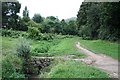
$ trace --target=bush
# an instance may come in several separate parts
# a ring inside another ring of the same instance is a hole
[[[30,55],[30,46],[27,40],[23,38],[19,38],[18,41],[17,48],[16,49],[18,57],[20,57],[22,61],[22,68],[23,66],[22,71],[25,75],[25,77],[29,77],[29,71],[31,71],[30,58],[31,60]]]
[[[82,38],[84,40],[91,40],[90,36],[83,35]]]
[[[29,33],[28,37],[33,39],[37,39],[39,32],[38,28],[34,27],[29,27],[28,30],[28,35]]]
[[[32,55],[37,55],[39,52],[39,54],[42,53],[40,54],[45,55],[47,54],[42,54],[43,53],[47,53],[52,46],[57,45],[60,41],[60,39],[53,39],[55,40],[44,41],[40,41],[38,44],[38,41],[35,45],[35,46],[32,47],[31,51]]]
[[[22,31],[16,31],[9,29],[10,30],[4,29],[0,29],[1,33],[2,31],[2,36],[8,37],[17,38],[21,36],[23,37],[27,37],[27,33]]]
[[[42,24],[38,23],[35,22],[31,20],[31,21],[28,22],[28,26],[30,27],[34,27],[37,28],[41,33],[42,28],[43,28]]]
[[[18,40],[17,47],[16,52],[17,50],[17,55],[22,58],[26,58],[30,56],[30,46],[28,42],[25,38],[19,38]]]
[[[32,53],[36,54],[37,53],[47,53],[50,47],[50,44],[46,42],[41,42],[40,44],[35,47],[32,51]]]
[[[9,53],[9,54],[6,55],[8,56],[4,56],[2,62],[2,76],[3,80],[5,78],[24,78],[24,74],[21,73],[22,65],[22,61],[19,59],[21,58],[19,58],[14,54]]]

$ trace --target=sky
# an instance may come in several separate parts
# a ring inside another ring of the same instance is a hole
[[[33,17],[35,13],[39,13],[41,16],[45,17],[49,16],[53,16],[58,17],[61,21],[61,19],[65,19],[73,17],[77,17],[76,16],[79,10],[80,6],[84,0],[17,0],[21,3],[21,7],[20,14],[18,15],[22,16],[23,11],[26,5],[29,11],[29,15],[31,19]]]

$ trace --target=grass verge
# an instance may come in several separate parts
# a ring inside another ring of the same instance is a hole
[[[110,56],[115,59],[118,59],[118,44],[117,43],[113,43],[108,41],[98,40],[80,40],[81,46],[82,46],[94,52],[95,53],[99,53],[104,54]],[[120,62],[120,59],[119,60]]]
[[[106,74],[106,73],[99,70],[94,67],[86,65],[86,64],[76,61],[70,60],[64,61],[60,60],[62,61],[60,62],[56,65],[52,66],[50,72],[47,72],[38,76],[41,78],[108,78],[108,74]]]

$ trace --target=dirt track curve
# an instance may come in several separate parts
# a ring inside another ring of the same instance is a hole
[[[76,45],[76,46],[80,51],[86,55],[87,55],[87,58],[81,59],[81,61],[85,62],[87,64],[92,65],[106,72],[110,75],[111,78],[118,78],[118,61],[112,58],[102,54],[96,54],[80,46],[80,45],[79,41]]]

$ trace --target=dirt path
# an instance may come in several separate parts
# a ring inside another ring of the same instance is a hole
[[[102,54],[96,54],[80,46],[80,45],[79,41],[76,45],[76,46],[80,51],[80,52],[85,54],[86,55],[88,56],[85,58],[81,58],[73,59],[72,60],[79,61],[86,63],[88,65],[90,65],[95,66],[95,67],[100,69],[103,70],[103,71],[108,73],[111,78],[118,78],[119,77],[118,74],[118,61],[113,59],[113,58],[107,56]],[[70,57],[75,56],[73,55],[63,55],[65,56],[61,56],[49,57],[41,57],[33,56],[33,58],[43,58],[58,59],[70,60],[72,59]]]
[[[100,54],[96,54],[80,46],[80,45],[79,41],[76,45],[77,48],[83,53],[89,57],[82,59],[76,59],[74,60],[79,60],[85,62],[87,64],[92,65],[106,72],[110,75],[110,77],[114,78],[118,78],[118,61],[113,59],[110,57],[106,56],[102,54],[98,55]]]

